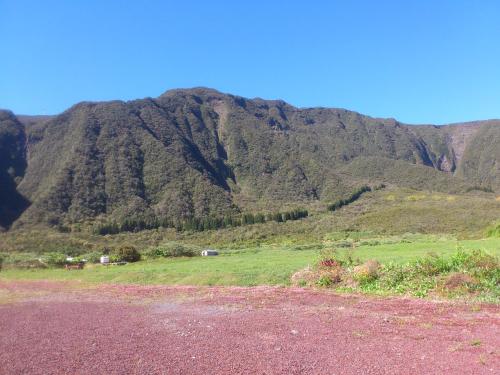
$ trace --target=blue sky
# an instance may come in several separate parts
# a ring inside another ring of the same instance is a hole
[[[500,2],[495,0],[333,1],[140,1],[96,0],[50,1],[0,0],[0,108],[8,108],[19,114],[55,114],[82,100],[130,99],[157,96],[170,88],[204,86],[247,97],[279,98],[299,107],[319,106],[347,108],[378,117],[393,117],[408,123],[443,123],[500,117]]]

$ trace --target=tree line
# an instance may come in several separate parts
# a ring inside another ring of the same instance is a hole
[[[385,188],[385,184],[381,184],[376,186],[372,189],[370,186],[366,185],[363,186],[358,189],[352,193],[349,197],[344,199],[340,199],[331,204],[328,205],[327,208],[330,211],[335,211],[343,207],[344,206],[354,202],[360,198],[364,193],[382,189]]]
[[[94,233],[100,235],[115,234],[123,232],[136,232],[144,230],[160,228],[174,228],[179,231],[199,231],[212,230],[249,225],[273,221],[278,222],[284,222],[292,220],[297,220],[308,217],[308,211],[305,209],[293,209],[295,210],[284,212],[278,212],[266,214],[262,213],[252,214],[254,213],[246,213],[240,216],[206,217],[201,218],[197,217],[192,217],[182,220],[174,220],[166,218],[152,218],[148,219],[136,218],[128,218],[120,222],[113,221],[94,225],[93,229]]]

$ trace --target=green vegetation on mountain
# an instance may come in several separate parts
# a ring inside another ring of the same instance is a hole
[[[178,231],[205,231],[236,227],[255,224],[260,224],[271,221],[282,222],[293,220],[299,220],[308,216],[308,211],[304,209],[293,209],[295,210],[284,212],[276,212],[268,214],[259,213],[255,214],[251,213],[246,213],[239,216],[228,216],[220,217],[206,216],[203,218],[191,217],[185,220],[155,219],[151,219],[147,221],[142,220],[126,219],[120,223],[116,222],[98,223],[93,226],[93,232],[100,235],[115,234],[123,232],[134,232],[162,228],[174,228]],[[67,227],[59,227],[59,230],[66,231]]]
[[[384,184],[389,186],[447,193],[464,193],[472,187],[494,191],[500,189],[499,123],[494,121],[440,127],[432,126],[408,126],[391,119],[375,119],[346,110],[318,108],[298,109],[283,102],[242,98],[199,87],[188,90],[172,90],[155,99],[150,98],[125,102],[79,103],[58,116],[46,117],[15,116],[6,111],[0,112],[0,192],[1,228],[22,228],[40,224],[61,228],[86,227],[94,223],[169,223],[202,222],[211,218],[240,217],[244,214],[287,212],[299,206],[314,210],[347,197],[360,186]]]
[[[12,113],[7,111],[0,111],[0,230],[9,228],[12,222],[15,221],[28,206],[28,201],[17,191],[17,187],[24,175],[26,167],[25,148],[26,142],[24,128]]]
[[[329,211],[334,211],[339,209],[346,205],[354,202],[358,199],[360,198],[363,193],[372,191],[371,187],[365,185],[357,190],[353,193],[347,198],[338,200],[331,204],[327,207]]]
[[[487,229],[487,236],[490,237],[496,237],[500,238],[500,223],[496,223]]]
[[[93,233],[94,224],[73,224],[71,232],[39,227],[14,228],[7,232],[0,234],[0,253],[10,253],[27,252],[38,254],[49,252],[61,252],[71,255],[99,252],[125,245],[132,245],[141,251],[168,241],[176,241],[184,244],[229,249],[256,247],[267,245],[278,246],[311,246],[324,243],[329,243],[341,246],[348,239],[406,236],[409,232],[456,238],[460,240],[472,238],[481,238],[487,235],[487,228],[493,228],[499,217],[500,201],[491,193],[448,194],[386,187],[385,189],[364,193],[360,199],[333,212],[326,211],[324,204],[311,211],[306,219],[282,222],[272,221],[214,230],[198,231],[178,231],[173,228],[160,228],[138,232],[124,232],[114,235],[100,235]],[[427,250],[433,250],[431,245]]]
[[[497,190],[500,185],[500,122],[491,122],[479,128],[472,139],[468,143],[465,149],[463,161],[457,171],[457,175],[461,176],[470,181],[475,181],[478,185],[489,187]]]

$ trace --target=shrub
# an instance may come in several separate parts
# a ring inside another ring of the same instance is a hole
[[[488,237],[500,237],[500,223],[497,223],[487,229],[487,233],[486,233]]]
[[[67,226],[60,224],[55,227],[55,228],[58,232],[63,233],[71,233],[71,228]]]
[[[440,257],[434,254],[429,254],[428,256],[414,261],[410,262],[409,266],[412,270],[412,273],[421,275],[426,276],[432,276],[448,272],[453,268],[453,260],[451,262],[443,257]]]
[[[343,263],[341,257],[335,248],[324,248],[319,251],[319,256],[317,264],[320,265],[324,263],[325,264],[332,264],[334,263],[339,266],[342,266]]]
[[[99,235],[101,235],[116,234],[120,232],[120,226],[113,222],[111,223],[103,223],[94,225],[93,229],[93,233]]]
[[[66,258],[68,257],[64,254],[55,252],[51,252],[44,255],[43,260],[48,266],[57,267],[62,267],[67,263]]]
[[[353,278],[357,281],[361,283],[366,283],[374,280],[378,278],[379,274],[380,264],[377,260],[369,260],[361,265],[354,267],[352,274]]]
[[[178,243],[172,242],[174,243],[166,243],[156,247],[151,248],[146,252],[147,256],[154,257],[192,257],[198,255],[199,251],[196,248],[185,245]]]
[[[335,246],[341,248],[352,248],[354,243],[353,241],[345,240],[335,241]]]
[[[282,213],[277,212],[272,215],[272,220],[276,221],[277,222],[283,222],[283,218]]]
[[[332,259],[325,259],[319,262],[319,266],[323,268],[332,268],[339,267],[340,265],[336,260]]]
[[[377,240],[364,240],[366,241],[361,241],[359,244],[359,246],[377,246],[381,244],[381,242]]]
[[[141,255],[134,246],[126,245],[120,247],[115,250],[114,254],[118,259],[118,261],[135,262],[140,260],[141,256]]]
[[[496,257],[485,252],[480,250],[475,250],[468,254],[466,261],[466,265],[468,270],[478,273],[489,273],[497,271],[500,269],[500,260]]]
[[[394,263],[391,263],[384,265],[382,270],[382,274],[383,280],[388,289],[396,289],[405,281],[409,278],[410,274],[409,274],[406,266]]]
[[[317,283],[317,285],[322,286],[330,286],[334,284],[339,283],[342,279],[343,270],[342,267],[338,266],[336,267],[321,269],[319,272],[319,277]]]
[[[327,275],[324,275],[320,276],[316,283],[316,285],[323,287],[328,287],[332,285],[333,283],[329,276]]]
[[[315,284],[317,280],[317,273],[309,266],[305,268],[294,273],[291,277],[291,281],[292,285],[297,286],[310,286]]]
[[[465,192],[480,191],[488,193],[492,193],[496,192],[490,187],[486,186],[479,186],[475,185],[477,186],[472,186],[467,188]]]
[[[47,264],[42,262],[38,259],[27,259],[25,260],[21,260],[16,262],[12,264],[13,267],[23,269],[40,269],[47,268]]]
[[[444,283],[444,287],[449,290],[464,289],[469,290],[477,285],[477,281],[469,275],[464,273],[456,272],[448,275],[445,279]]]
[[[349,267],[360,263],[359,259],[354,259],[354,249],[350,248],[341,254],[338,253],[337,249],[333,248],[324,248],[320,250],[318,259],[317,264],[318,267]]]
[[[85,259],[87,262],[92,263],[100,263],[100,258],[103,253],[95,251],[93,252],[84,254],[79,257],[79,260],[81,260]]]
[[[119,255],[115,254],[111,254],[107,256],[109,256],[109,262],[111,263],[115,263],[124,261]]]
[[[0,255],[3,259],[3,268],[19,268],[24,269],[43,268],[47,268],[47,264],[39,259],[37,258],[35,254],[23,253],[8,253]]]
[[[474,292],[474,297],[483,300],[498,301],[498,287],[500,283],[500,262],[499,258],[479,250],[468,252],[460,249],[451,256],[440,256],[436,254],[429,254],[425,257],[402,264],[391,263],[381,266],[377,260],[369,260],[360,265],[353,267],[355,263],[350,263],[343,257],[339,257],[335,249],[329,248],[320,251],[318,262],[314,268],[309,267],[294,274],[291,280],[293,285],[314,285],[326,287],[338,287],[351,289],[367,292],[407,294],[418,297],[425,297],[431,292],[440,292],[449,297],[455,297],[469,293]]]

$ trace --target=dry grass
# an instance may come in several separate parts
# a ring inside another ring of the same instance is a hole
[[[446,277],[444,283],[444,287],[449,290],[454,290],[462,288],[468,289],[469,287],[477,284],[477,282],[474,278],[467,274],[458,272],[456,272],[451,274]]]
[[[307,267],[296,272],[291,276],[291,284],[294,286],[302,286],[313,285],[316,281],[318,279],[317,274],[310,266],[307,266]]]
[[[362,280],[373,279],[378,276],[378,272],[380,268],[380,263],[376,260],[369,260],[361,265],[354,267],[352,274],[353,278],[357,280]]]

